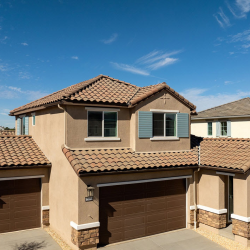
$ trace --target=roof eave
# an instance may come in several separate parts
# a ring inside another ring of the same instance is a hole
[[[21,165],[5,166],[0,166],[0,171],[3,170],[19,169],[23,169],[36,168],[48,168],[52,167],[52,166],[51,162],[50,164],[42,164],[34,165],[36,164],[28,165]]]

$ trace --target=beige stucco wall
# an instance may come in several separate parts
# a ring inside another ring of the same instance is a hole
[[[66,145],[71,148],[111,148],[126,147],[130,147],[130,109],[121,108],[118,112],[118,137],[122,140],[118,141],[100,141],[96,142],[84,141],[84,139],[88,137],[88,130],[87,111],[84,106],[69,105],[65,107],[67,112],[66,115],[66,125],[67,129],[66,136]]]
[[[225,179],[227,176],[222,175],[218,175],[217,176],[216,171],[209,170],[205,170],[201,169],[199,173],[198,188],[198,200],[197,204],[205,206],[216,209],[224,209],[226,205],[225,202]]]
[[[234,214],[246,217],[250,217],[250,178],[249,173],[247,174],[237,174],[235,175],[233,180],[234,208]]]
[[[36,112],[36,125],[32,127],[32,117],[30,117],[29,124],[29,132],[30,134],[45,154],[52,164],[49,185],[49,199],[50,213],[50,225],[73,249],[77,249],[76,246],[71,243],[71,230],[70,221],[78,222],[78,177],[62,152],[61,146],[64,144],[65,134],[64,111],[56,107]]]
[[[188,169],[186,170],[161,171],[148,172],[134,173],[114,174],[110,175],[94,176],[81,177],[79,184],[79,224],[82,224],[94,222],[99,222],[99,189],[96,184],[115,182],[131,181],[136,180],[141,180],[159,178],[169,177],[176,176],[193,175],[193,169]],[[95,188],[94,193],[94,201],[90,202],[85,202],[85,198],[87,195],[87,185],[91,185]],[[191,196],[192,189],[189,185],[192,181],[192,179],[188,182],[188,213],[189,215],[189,204],[194,201],[190,201],[190,197],[194,198],[192,194]]]
[[[168,151],[190,150],[190,138],[179,138],[179,140],[156,141],[152,141],[149,139],[145,138],[142,139],[138,138],[138,111],[150,111],[150,109],[176,110],[179,110],[180,113],[186,113],[190,114],[190,109],[183,104],[164,90],[159,93],[151,97],[145,101],[138,104],[132,111],[132,113],[135,113],[135,121],[136,125],[135,134],[135,148],[137,152]],[[162,98],[165,93],[167,98],[166,104]]]
[[[250,118],[232,119],[233,118],[227,120],[231,120],[231,137],[236,138],[250,138]],[[191,133],[197,136],[205,137],[209,137],[207,133],[207,122],[210,121],[212,121],[213,135],[210,137],[216,137],[216,121],[218,120],[206,120],[208,121],[203,120],[192,120],[191,123]],[[225,121],[228,119],[224,119]]]

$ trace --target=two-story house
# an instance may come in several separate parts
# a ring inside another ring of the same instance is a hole
[[[191,133],[197,136],[206,137],[214,137],[212,138],[221,137],[244,138],[250,138],[250,98],[248,97],[239,100],[215,107],[199,112],[197,116],[193,116],[191,119]]]
[[[6,227],[7,224],[16,225],[16,218],[8,219],[6,215],[18,212],[18,206],[13,206],[10,212],[8,204],[10,197],[14,202],[16,198],[8,193],[9,186],[4,184],[7,180],[13,187],[18,179],[26,180],[26,186],[33,179],[42,184],[36,193],[41,199],[41,204],[25,194],[27,190],[22,191],[23,203],[28,205],[22,209],[26,214],[30,214],[30,204],[42,213],[41,224],[48,224],[74,249],[96,249],[97,244],[104,245],[183,228],[202,227],[217,232],[228,223],[233,223],[233,230],[236,240],[248,244],[250,210],[248,204],[250,200],[248,193],[250,185],[249,169],[250,165],[250,141],[243,139],[206,139],[190,136],[190,118],[196,114],[195,106],[171,88],[165,83],[144,87],[139,87],[104,75],[100,75],[94,78],[71,86],[11,111],[10,114],[16,118],[16,135],[11,139],[16,141],[23,140],[23,147],[16,148],[14,143],[8,143],[9,137],[3,138],[5,145],[0,153],[0,181],[5,188],[4,195],[0,198],[6,204],[0,213],[5,214],[5,219],[0,222],[0,232],[13,231],[13,227]],[[20,149],[24,154],[29,145],[29,139],[40,147],[39,154],[29,148],[29,154],[24,155],[19,153]],[[27,216],[25,228],[37,227]],[[22,158],[27,162],[27,167],[14,160]],[[6,147],[9,152],[8,156],[12,161],[4,160]],[[43,164],[39,163],[39,156],[43,158]]]

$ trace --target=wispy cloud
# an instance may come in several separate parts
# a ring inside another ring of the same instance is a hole
[[[19,87],[11,86],[0,85],[0,99],[15,99],[20,98],[30,100],[35,100],[40,98],[48,94],[48,93],[38,90],[39,91],[29,90],[23,90]],[[8,112],[7,108],[3,113]]]
[[[214,107],[220,105],[237,100],[243,98],[244,98],[250,95],[250,92],[237,91],[239,92],[233,94],[223,93],[219,93],[212,95],[206,94],[206,92],[210,89],[205,89],[193,88],[191,89],[187,89],[180,93],[185,97],[185,98],[192,102],[197,106],[197,110],[199,111]]]
[[[150,74],[148,71],[141,69],[135,67],[130,65],[120,63],[112,62],[110,63],[116,68],[121,70],[130,72],[136,74],[147,76],[151,75]]]
[[[231,26],[231,24],[229,19],[225,14],[222,8],[220,7],[218,12],[215,14],[214,15],[214,16],[218,23],[222,28],[225,28]]]
[[[4,38],[0,38],[0,43],[5,44],[6,44],[6,41],[10,38],[7,36],[2,37]]]
[[[78,60],[80,58],[77,56],[72,56],[71,59]]]
[[[19,74],[19,79],[26,79],[27,80],[32,78],[32,76],[27,72],[20,71]]]
[[[119,69],[133,73],[142,75],[147,76],[149,76],[151,71],[170,65],[177,62],[180,59],[176,58],[170,56],[172,56],[182,52],[181,50],[165,53],[162,51],[157,51],[155,50],[137,59],[133,65],[124,64],[120,63],[116,63],[112,62],[111,64],[116,68]]]
[[[105,39],[101,40],[104,44],[110,44],[117,40],[118,34],[114,33],[114,35],[113,33],[109,39]]]
[[[246,18],[247,14],[250,10],[250,0],[236,0],[234,4],[230,5],[227,1],[227,6],[235,18]]]
[[[8,64],[4,63],[0,63],[0,71],[3,72],[11,70],[11,69]]]
[[[25,43],[21,43],[21,45],[26,46],[28,46],[28,43],[24,42]]]

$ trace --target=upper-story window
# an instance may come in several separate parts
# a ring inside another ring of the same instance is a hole
[[[176,114],[160,113],[153,113],[153,136],[156,137],[161,137],[176,136]]]
[[[29,117],[27,116],[21,116],[17,118],[17,132],[16,130],[17,135],[28,135],[29,133]]]
[[[227,136],[227,123],[228,122],[224,121],[220,123],[221,125],[221,136]]]
[[[36,118],[35,113],[32,113],[32,125],[35,126],[36,122]]]
[[[212,130],[212,122],[208,122],[207,124],[208,128],[207,127],[208,135],[208,136],[212,136],[213,131]]]
[[[231,121],[227,120],[229,121],[217,121],[216,124],[216,136],[218,137],[222,136],[223,137],[231,137]]]
[[[88,111],[88,137],[117,137],[117,112],[109,111]]]

